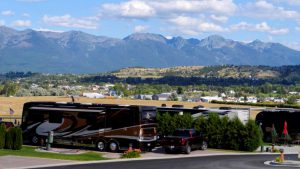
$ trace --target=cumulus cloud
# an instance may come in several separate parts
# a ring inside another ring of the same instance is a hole
[[[5,25],[5,21],[4,20],[0,20],[0,26],[4,26]]]
[[[287,28],[273,28],[265,22],[263,22],[256,24],[251,24],[244,21],[230,26],[230,30],[232,31],[236,31],[243,30],[249,31],[264,32],[275,35],[281,35],[289,33],[289,29]]]
[[[122,17],[135,18],[143,18],[153,16],[155,15],[155,9],[153,9],[150,5],[145,2],[141,1],[139,1],[133,0],[135,1],[130,1],[118,4],[112,4],[114,3],[107,4],[103,4],[102,6],[102,10],[104,11],[104,15],[105,14],[113,15],[118,17],[120,16]]]
[[[153,0],[155,1],[150,1],[149,4],[154,7],[157,11],[164,12],[186,12],[201,13],[205,12],[212,13],[217,13],[230,14],[234,13],[237,7],[235,3],[231,0],[200,0],[202,1],[196,0],[163,0],[165,1],[157,0]]]
[[[223,23],[226,23],[228,21],[228,17],[224,16],[217,16],[213,14],[209,16],[211,17],[210,18],[215,21]]]
[[[97,17],[91,17],[75,18],[68,14],[60,16],[52,16],[44,15],[43,18],[43,22],[50,25],[66,27],[78,28],[91,29],[96,29],[98,25],[98,22],[99,18]]]
[[[300,42],[282,42],[284,45],[295,50],[296,50],[300,51]]]
[[[138,25],[134,27],[134,32],[145,32],[148,28],[148,26],[146,25]]]
[[[298,0],[268,0],[271,2],[277,3],[288,4],[292,6],[296,6],[300,5],[300,1]]]
[[[108,15],[116,17],[133,18],[137,19],[141,19],[153,17],[159,17],[163,18],[169,15],[180,15],[184,13],[194,13],[198,14],[207,13],[213,13],[229,15],[234,13],[237,7],[235,3],[231,0],[150,0],[152,1],[146,0],[131,0],[126,2],[118,3],[109,3],[101,5],[102,15]]]
[[[22,27],[31,26],[31,21],[29,20],[17,20],[15,21],[11,24],[15,27]]]
[[[257,18],[276,19],[290,19],[299,20],[300,18],[300,14],[298,11],[294,10],[290,10],[286,9],[283,7],[278,7],[273,5],[273,4],[263,0],[259,0],[254,3],[248,3],[240,7],[240,14],[245,16]]]
[[[9,10],[4,10],[6,11],[2,11],[1,14],[1,15],[6,16],[13,16],[15,13],[13,11]]]
[[[188,35],[198,35],[204,32],[223,32],[227,31],[227,29],[222,27],[221,26],[214,23],[208,22],[203,18],[195,18],[187,16],[178,16],[168,20],[168,23],[171,24],[172,28],[171,28],[174,33],[178,33]]]

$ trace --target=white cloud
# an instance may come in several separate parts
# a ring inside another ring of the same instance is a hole
[[[232,0],[150,0],[130,0],[125,2],[119,3],[107,3],[102,5],[101,8],[102,12],[102,16],[108,16],[130,18],[142,19],[146,18],[155,17],[163,18],[176,15],[188,14],[190,13],[199,14],[208,13],[229,15],[234,13],[237,7]],[[224,18],[221,19],[224,20]]]
[[[213,23],[201,22],[203,23],[200,23],[198,27],[200,31],[205,32],[222,32],[227,31],[220,26]]]
[[[280,29],[274,29],[270,31],[271,34],[278,35],[283,35],[289,33],[289,29],[287,28],[282,28]]]
[[[195,18],[187,16],[178,16],[168,20],[168,22],[171,26],[171,30],[175,33],[177,33],[187,35],[198,35],[204,32],[225,32],[228,30],[225,28],[221,27],[221,26],[214,23],[208,22],[203,19],[205,18]]]
[[[4,20],[0,20],[0,26],[4,26],[5,25],[5,21]]]
[[[155,1],[150,1],[149,4],[154,7],[157,11],[166,12],[186,12],[201,13],[205,12],[212,13],[217,13],[230,14],[234,13],[237,7],[233,1],[231,0],[153,0]]]
[[[130,1],[118,4],[111,4],[113,3],[107,4],[103,4],[102,6],[102,10],[105,12],[102,14],[107,14],[109,15],[125,17],[132,18],[143,18],[153,16],[155,15],[155,10],[145,2],[141,1],[133,0],[134,1]]]
[[[44,28],[37,28],[39,29],[34,29],[34,30],[42,32],[51,32],[60,33],[65,32],[60,30],[55,30]]]
[[[273,5],[273,4],[263,0],[259,0],[254,3],[249,3],[240,6],[240,15],[257,18],[276,19],[286,19],[299,20],[300,18],[300,14],[298,11],[294,10],[289,10],[279,6],[279,7]]]
[[[292,6],[296,6],[300,5],[300,1],[298,0],[268,0],[271,2],[277,3],[288,4]]]
[[[250,24],[244,21],[241,22],[233,25],[231,25],[231,30],[236,30],[234,31],[243,30],[251,30],[253,26],[253,25]]]
[[[300,51],[300,42],[283,42],[284,45],[293,49],[296,50]]]
[[[25,17],[30,17],[30,14],[26,13],[23,13],[22,16]]]
[[[289,29],[287,28],[273,28],[266,23],[267,22],[263,22],[256,24],[251,24],[244,21],[241,22],[230,26],[230,30],[233,31],[237,31],[242,30],[258,32],[265,32],[270,34],[279,35],[283,35],[289,33]]]
[[[297,31],[300,31],[300,27],[295,27],[296,32]]]
[[[223,23],[226,23],[228,21],[228,17],[224,16],[217,16],[213,14],[209,16],[211,17],[210,18],[214,20],[215,21]]]
[[[44,15],[43,18],[43,22],[44,22],[50,25],[66,27],[78,28],[91,29],[96,29],[98,26],[98,17],[91,17],[75,18],[68,14],[61,16],[52,16]]]
[[[260,23],[255,25],[255,30],[264,32],[265,31],[269,31],[271,29],[270,26],[265,22]]]
[[[134,32],[145,32],[148,28],[148,26],[146,25],[138,25],[134,27]]]
[[[6,16],[13,16],[15,13],[13,11],[9,10],[4,10],[6,11],[2,11],[1,14],[1,15]]]
[[[29,20],[17,20],[13,22],[12,25],[16,27],[22,27],[31,26],[31,21]]]
[[[181,26],[193,26],[197,25],[199,21],[198,19],[186,16],[180,16],[173,18],[169,19],[169,22],[176,25]]]

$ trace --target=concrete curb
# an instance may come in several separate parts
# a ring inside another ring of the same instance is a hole
[[[273,161],[268,161],[264,162],[265,165],[277,167],[287,167],[300,168],[300,162],[296,161],[294,161],[288,160],[290,161],[286,161],[282,163],[280,163]]]
[[[64,166],[68,166],[86,164],[95,164],[100,163],[98,164],[105,163],[124,162],[129,161],[133,161],[152,160],[171,159],[183,158],[198,157],[216,156],[233,155],[231,156],[250,155],[278,155],[281,153],[218,153],[213,153],[211,154],[204,154],[186,155],[175,156],[163,157],[151,157],[143,158],[125,159],[113,159],[109,160],[93,161],[78,162],[70,163],[51,164],[49,165],[40,165],[34,166],[22,167],[14,168],[17,169],[38,168],[49,167]],[[287,154],[297,154],[295,153],[284,153]]]

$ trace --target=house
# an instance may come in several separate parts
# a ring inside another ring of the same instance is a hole
[[[214,100],[217,101],[223,101],[223,98],[222,97],[214,96],[207,96],[203,97],[200,97],[201,102],[210,102]]]
[[[94,98],[104,98],[104,95],[99,93],[83,93],[83,97]]]
[[[92,85],[91,88],[92,91],[96,91],[99,90],[100,86],[98,85]]]
[[[152,96],[152,100],[154,100],[167,101],[171,95],[171,93],[163,93],[159,94],[155,94]]]
[[[134,96],[134,99],[145,100],[152,100],[152,95],[138,94]]]
[[[248,97],[246,102],[251,103],[257,103],[258,101],[259,100],[255,97]]]
[[[39,85],[32,83],[34,84],[31,84],[30,88],[33,89],[35,89],[39,87]]]

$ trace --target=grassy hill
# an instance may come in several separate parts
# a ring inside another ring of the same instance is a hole
[[[184,66],[168,68],[136,68],[138,67],[120,69],[120,70],[111,73],[111,74],[121,78],[128,77],[154,78],[160,78],[166,76],[194,77],[210,77],[231,78],[253,78],[264,79],[275,78],[273,79],[280,78],[286,78],[290,79],[293,78],[300,79],[300,66],[284,66],[280,67],[258,66],[233,66],[227,65],[225,66]]]

